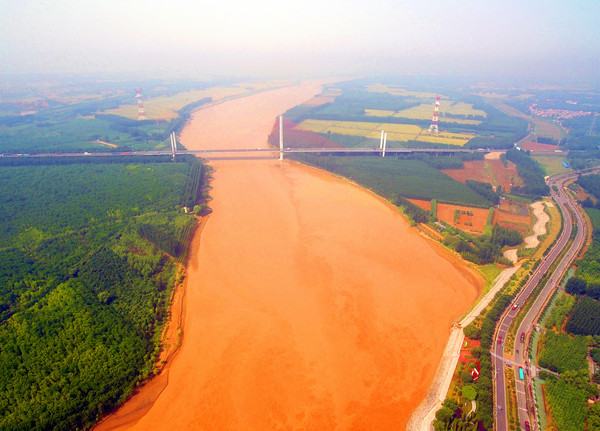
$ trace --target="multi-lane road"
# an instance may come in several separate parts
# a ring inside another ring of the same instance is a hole
[[[495,385],[496,415],[496,430],[501,431],[507,430],[506,393],[505,369],[512,369],[515,375],[518,413],[518,419],[521,429],[526,430],[528,425],[531,430],[536,429],[533,406],[531,378],[536,375],[537,370],[529,363],[525,348],[538,317],[560,281],[585,243],[587,236],[587,226],[581,209],[567,194],[563,187],[566,182],[577,177],[580,173],[575,172],[553,176],[548,181],[552,197],[561,210],[563,218],[563,228],[557,241],[535,270],[529,275],[528,280],[513,303],[501,318],[497,328],[497,339],[492,349]],[[557,260],[557,265],[548,280],[523,319],[516,333],[516,338],[511,359],[504,356],[504,344],[508,330],[523,304],[529,297],[535,288]],[[577,226],[577,232],[573,242],[568,245],[574,226]],[[524,372],[521,380],[520,367]]]

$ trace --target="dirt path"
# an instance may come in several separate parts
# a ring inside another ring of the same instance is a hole
[[[183,344],[168,370],[168,383],[148,409],[131,417],[127,424],[104,429],[175,430],[208,429],[242,429],[247,430],[302,429],[344,430],[355,429],[402,430],[410,414],[426,394],[448,336],[448,326],[476,297],[480,283],[457,261],[448,261],[436,244],[421,237],[395,208],[364,190],[332,175],[293,163],[270,160],[223,160],[210,163],[215,167],[210,217],[188,265]],[[238,148],[264,147],[276,115],[317,93],[316,86],[297,86],[236,100],[197,112],[180,137],[187,149],[207,147]]]

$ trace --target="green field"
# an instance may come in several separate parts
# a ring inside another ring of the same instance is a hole
[[[391,157],[323,157],[302,155],[299,160],[312,164],[351,179],[380,195],[392,200],[399,195],[406,198],[423,199],[428,200],[435,199],[440,202],[488,208],[491,203],[465,185],[451,178],[421,160],[401,160]]]
[[[561,163],[566,161],[566,153],[548,154],[540,154],[535,152],[531,154],[531,157],[539,163],[544,170],[546,176],[551,176],[570,171],[570,169],[564,167]]]
[[[55,166],[0,166],[0,217],[3,221],[0,233],[0,429],[87,429],[102,414],[129,395],[136,384],[152,373],[158,352],[158,339],[165,320],[170,293],[177,274],[177,267],[167,254],[184,259],[188,241],[196,221],[195,217],[182,213],[181,204],[195,201],[202,170],[195,158],[176,163],[114,164],[71,164]]]

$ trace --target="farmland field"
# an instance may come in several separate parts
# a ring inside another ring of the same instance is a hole
[[[177,111],[189,104],[207,97],[217,100],[225,97],[237,95],[246,92],[245,88],[237,87],[214,87],[203,90],[194,90],[175,94],[171,96],[164,96],[146,99],[143,99],[144,107],[148,119],[160,119],[169,120],[177,117]],[[105,111],[103,113],[117,115],[132,119],[137,119],[138,113],[137,103],[132,96],[132,104],[122,105],[118,108]]]
[[[528,211],[528,208],[526,204],[511,201],[507,199],[502,199],[499,206],[496,210],[494,218],[494,224],[495,224],[522,232],[528,232],[531,222],[531,216]]]
[[[443,221],[450,225],[454,226],[466,232],[477,235],[483,234],[486,223],[489,210],[487,209],[439,203],[437,205],[437,216],[438,220]],[[423,209],[430,210],[431,202],[422,200],[411,199],[410,201]],[[455,223],[455,213],[457,209],[461,213]]]
[[[566,157],[567,153],[541,154],[537,153],[532,153],[531,156],[534,160],[540,164],[544,171],[547,176],[550,176],[562,173],[568,172],[570,170],[564,167],[562,163],[566,161]]]
[[[464,124],[479,124],[482,122],[478,120],[462,119],[457,119],[449,117],[445,119],[445,114],[472,116],[481,116],[485,117],[486,113],[482,110],[474,109],[471,104],[467,104],[463,102],[454,102],[444,99],[440,100],[439,117],[440,121],[457,122]],[[417,106],[397,112],[394,116],[399,117],[415,119],[430,119],[433,113],[434,103],[433,101],[430,103],[423,103]]]
[[[566,133],[563,128],[556,123],[541,119],[537,118],[532,118],[535,125],[535,131],[539,136],[551,138],[557,141],[559,141],[565,137]]]
[[[445,174],[460,182],[464,183],[468,180],[472,180],[492,184],[493,182],[485,167],[484,160],[476,160],[474,161],[464,161],[464,168],[460,169],[448,169],[442,170]]]
[[[406,90],[405,88],[385,85],[383,84],[372,84],[367,86],[367,90],[370,92],[381,93],[388,93],[393,95],[404,96],[412,96],[419,99],[431,99],[435,100],[437,93],[425,92],[418,92]]]
[[[540,151],[554,151],[557,147],[557,145],[543,144],[543,143],[528,141],[523,144],[523,149],[525,150]]]
[[[516,166],[513,162],[507,161],[507,166],[505,167],[500,159],[500,153],[488,153],[485,158],[485,165],[493,180],[495,185],[500,185],[504,191],[510,191],[513,186],[521,186],[524,184],[521,178],[519,177]]]
[[[365,115],[369,116],[384,117],[398,117],[411,119],[428,120],[432,118],[433,110],[433,104],[425,103],[415,107],[399,111],[369,109],[365,109]],[[447,112],[453,114],[456,112],[448,111],[441,111],[444,104],[448,105],[451,103],[442,101],[440,108],[439,120],[443,122],[451,122],[461,124],[470,124],[477,125],[481,123],[481,120],[476,120],[456,118],[446,117],[443,115]],[[472,114],[462,114],[465,115],[474,115]]]
[[[474,135],[458,133],[442,133],[438,135],[427,135],[423,129],[416,125],[372,122],[334,121],[309,119],[301,122],[297,127],[298,128],[324,134],[329,132],[343,135],[358,136],[373,139],[379,139],[381,135],[381,130],[386,130],[388,137],[388,141],[405,142],[412,140],[437,143],[464,146]]]

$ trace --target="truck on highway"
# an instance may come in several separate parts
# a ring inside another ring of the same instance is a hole
[[[519,378],[520,380],[524,380],[524,372],[522,367],[519,367]]]

